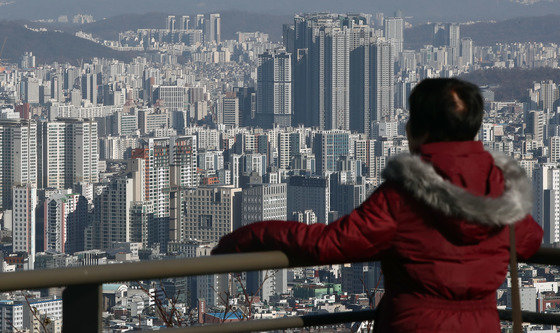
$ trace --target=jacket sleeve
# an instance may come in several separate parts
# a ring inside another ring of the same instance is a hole
[[[515,224],[515,241],[516,251],[518,258],[523,259],[527,259],[534,255],[537,252],[541,245],[543,236],[543,230],[530,214],[526,218]]]
[[[386,186],[382,185],[360,206],[349,214],[327,225],[320,223],[309,225],[297,222],[275,221],[267,221],[254,223],[241,228],[223,237],[211,253],[216,254],[272,250],[281,250],[291,257],[320,264],[325,263],[339,263],[362,260],[371,260],[381,251],[390,247],[391,241],[396,232],[397,226],[390,209]]]

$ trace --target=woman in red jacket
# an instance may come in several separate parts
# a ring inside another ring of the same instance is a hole
[[[495,290],[503,283],[507,272],[509,256],[509,228],[515,228],[517,255],[521,258],[531,257],[540,247],[543,231],[530,215],[532,207],[531,188],[524,172],[516,162],[502,155],[487,153],[480,141],[473,141],[481,125],[483,114],[483,102],[478,86],[455,79],[427,79],[417,85],[410,96],[410,115],[407,132],[411,154],[400,155],[390,160],[383,173],[385,181],[363,204],[348,215],[332,223],[308,225],[296,222],[272,221],[254,223],[223,237],[212,253],[224,253],[271,250],[281,250],[293,258],[299,258],[319,264],[380,260],[385,278],[385,294],[378,308],[375,330],[379,332],[500,332]]]

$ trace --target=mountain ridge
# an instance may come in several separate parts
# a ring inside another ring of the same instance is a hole
[[[40,32],[31,30],[27,28],[19,22],[11,21],[0,21],[0,37],[6,37],[6,43],[3,50],[2,59],[8,62],[17,62],[24,52],[31,51],[36,57],[38,63],[69,62],[73,64],[77,64],[82,60],[90,59],[94,57],[114,58],[119,60],[128,61],[132,59],[133,53],[117,51],[104,46],[72,35],[68,33],[52,31]],[[2,38],[2,43],[4,42],[4,38]]]

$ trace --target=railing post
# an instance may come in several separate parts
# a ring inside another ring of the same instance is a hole
[[[63,292],[63,333],[77,332],[90,333],[100,333],[102,328],[102,294],[101,285],[97,284],[89,284],[85,285],[67,286]]]

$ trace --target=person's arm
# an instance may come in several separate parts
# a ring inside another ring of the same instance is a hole
[[[390,209],[389,202],[396,202],[400,200],[388,200],[388,192],[394,192],[382,186],[374,193],[359,207],[347,215],[327,225],[320,223],[309,225],[297,222],[275,221],[267,221],[254,223],[241,228],[222,238],[211,254],[220,254],[236,252],[247,252],[273,250],[280,250],[286,253],[290,257],[317,263],[341,263],[347,261],[370,260],[381,251],[389,248],[392,239],[396,232],[397,226]]]
[[[538,224],[532,217],[533,216],[529,215],[524,219],[515,224],[515,240],[516,250],[518,258],[523,259],[527,259],[534,255],[538,250],[542,242],[543,234],[543,230]]]

